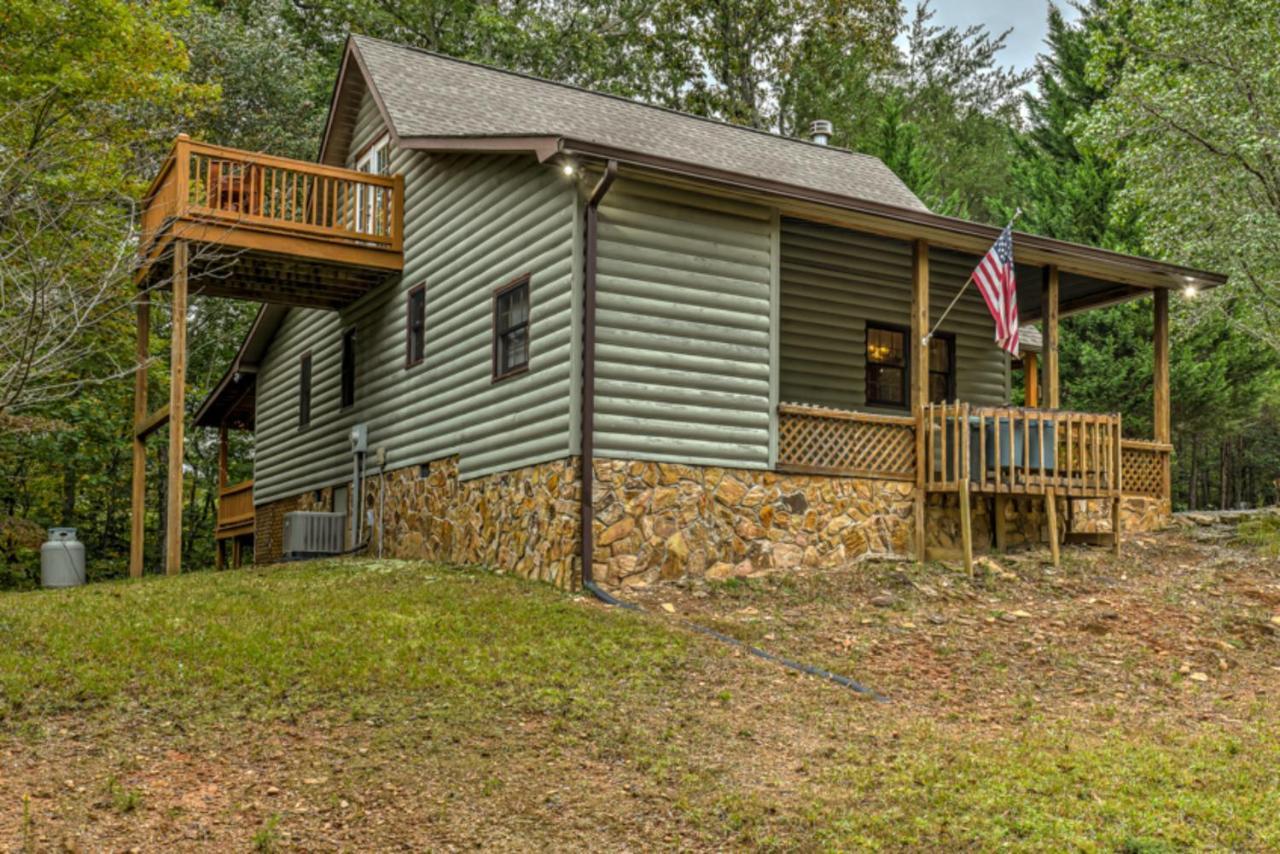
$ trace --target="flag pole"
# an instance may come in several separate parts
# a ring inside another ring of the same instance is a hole
[[[921,339],[921,347],[927,347],[929,342],[966,290],[969,284],[973,279],[972,271],[970,275],[966,280],[964,284],[960,289],[929,332]],[[1013,216],[1009,222],[1008,227],[1012,226],[1023,212],[1022,207],[1017,207]]]

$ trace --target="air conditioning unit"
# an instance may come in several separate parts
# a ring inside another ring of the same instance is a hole
[[[345,514],[324,512],[296,511],[285,514],[283,518],[283,553],[286,558],[297,558],[339,554],[343,551],[344,531],[346,520]]]

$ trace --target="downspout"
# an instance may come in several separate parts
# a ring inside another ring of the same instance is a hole
[[[605,170],[589,197],[586,206],[586,217],[583,336],[583,384],[580,415],[581,461],[580,532],[583,587],[597,597],[612,604],[614,600],[594,582],[592,565],[594,549],[593,526],[593,463],[596,312],[598,206],[616,179],[618,168],[617,160],[609,159]]]

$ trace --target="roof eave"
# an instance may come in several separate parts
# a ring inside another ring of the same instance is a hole
[[[852,223],[870,232],[900,239],[924,239],[939,247],[981,255],[987,251],[1000,233],[1000,228],[910,208],[900,207],[705,167],[583,141],[565,140],[561,150],[570,156],[610,159],[644,170],[653,170],[699,182],[711,182],[735,191],[838,209],[851,215]],[[1019,262],[1040,266],[1054,264],[1063,270],[1147,289],[1181,287],[1191,283],[1202,290],[1226,283],[1225,275],[1021,232],[1015,232],[1015,253]]]

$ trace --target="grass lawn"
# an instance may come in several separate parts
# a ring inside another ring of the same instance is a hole
[[[629,613],[512,578],[418,563],[343,561],[103,584],[77,591],[0,594],[0,849],[365,850],[482,847],[885,849],[1276,850],[1280,843],[1280,640],[1266,628],[1280,597],[1276,562],[1248,557],[1210,566],[1194,544],[1156,542],[1146,560],[1078,569],[1065,580],[1022,569],[1000,586],[973,584],[944,568],[870,567],[854,572],[647,591],[640,595],[650,615]],[[682,628],[663,601],[680,615],[869,682],[892,697],[883,704],[758,660]],[[887,585],[893,607],[866,604]]]

